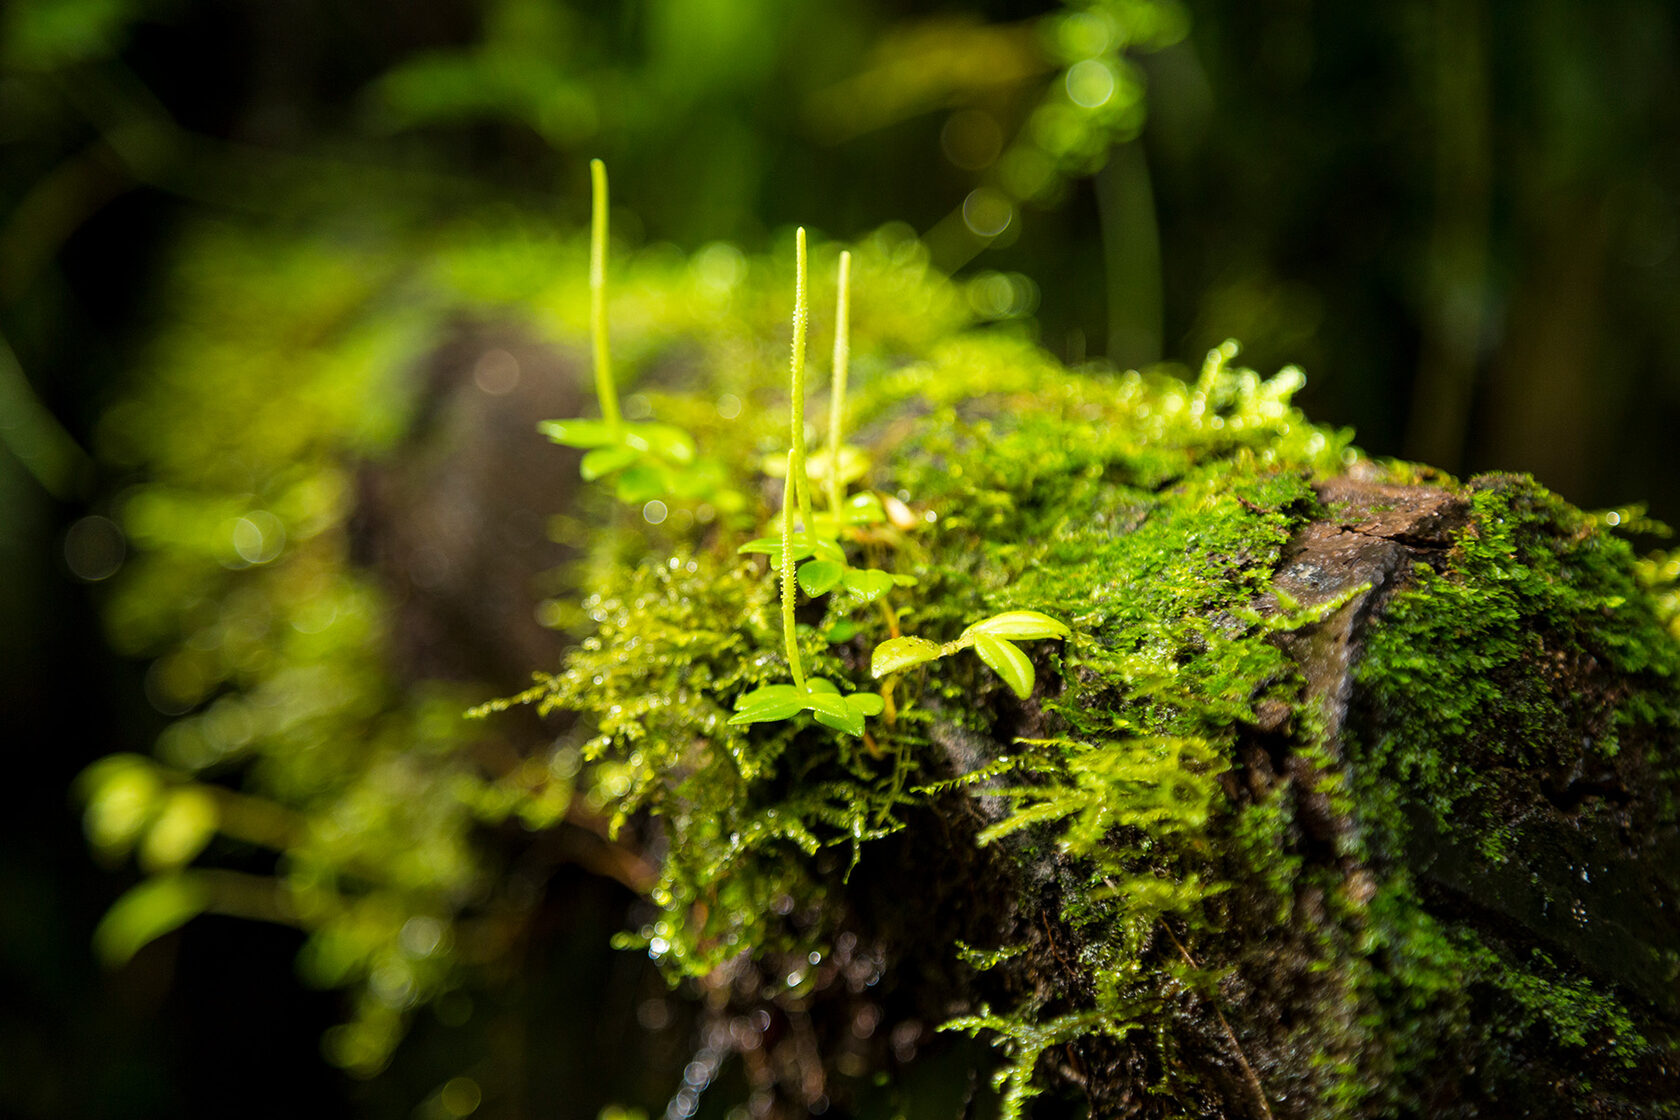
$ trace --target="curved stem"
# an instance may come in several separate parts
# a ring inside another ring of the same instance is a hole
[[[590,319],[596,389],[603,419],[615,436],[620,431],[621,423],[617,394],[612,374],[605,303],[606,261],[608,242],[608,187],[605,166],[601,160],[595,158],[591,163],[592,195],[590,279]]]
[[[811,511],[807,473],[804,413],[804,383],[808,313],[806,230],[801,226],[796,233],[796,281],[791,368],[791,397],[790,412],[791,442],[790,475],[806,532],[814,531],[814,522]]]
[[[828,492],[829,506],[838,521],[844,488],[840,472],[844,405],[847,388],[849,357],[849,281],[851,254],[844,250],[839,257],[837,301],[828,446],[829,451]]]

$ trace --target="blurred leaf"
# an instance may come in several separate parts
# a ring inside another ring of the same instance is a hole
[[[808,595],[815,596],[825,593],[838,584],[845,570],[843,565],[830,560],[811,560],[798,567],[798,582]]]
[[[628,467],[618,477],[615,488],[615,493],[619,500],[631,504],[639,504],[661,495],[667,491],[666,474],[657,464],[643,460]]]
[[[157,809],[164,786],[154,763],[140,755],[120,754],[101,759],[83,771],[77,781],[78,792],[87,802],[84,818],[84,828],[91,842],[108,855],[125,855]]]
[[[176,874],[146,880],[122,895],[105,914],[93,934],[94,948],[100,960],[110,968],[123,964],[148,943],[180,926],[206,909],[210,900],[209,893],[196,877]]]
[[[896,584],[891,574],[877,569],[866,569],[862,570],[848,570],[842,578],[847,590],[864,602],[871,602],[891,589]]]
[[[152,872],[176,869],[188,863],[200,853],[214,835],[219,823],[218,806],[210,793],[200,787],[186,787],[170,793],[147,832],[138,854],[142,867]]]
[[[629,446],[645,453],[650,453],[678,464],[691,463],[695,455],[694,441],[686,431],[672,425],[656,423],[636,423],[628,426],[625,435],[625,442]]]
[[[633,448],[622,445],[598,447],[585,453],[580,463],[580,476],[587,481],[592,481],[620,470],[641,459],[641,453]]]
[[[601,448],[617,444],[620,438],[605,421],[591,419],[545,420],[538,425],[539,432],[558,444],[580,448]]]

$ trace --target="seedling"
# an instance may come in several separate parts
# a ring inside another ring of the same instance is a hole
[[[874,693],[841,694],[835,684],[822,678],[805,679],[796,637],[793,509],[796,499],[794,451],[789,452],[789,472],[784,487],[780,565],[782,621],[786,651],[793,683],[765,686],[739,696],[735,705],[736,713],[728,722],[737,725],[784,720],[808,709],[819,723],[861,738],[865,719],[884,710],[884,698]]]
[[[538,430],[558,444],[585,450],[579,472],[587,482],[616,474],[615,492],[621,501],[640,502],[669,492],[686,497],[702,496],[693,483],[705,480],[704,472],[677,470],[694,464],[696,446],[688,433],[672,425],[653,422],[626,422],[622,418],[612,370],[606,311],[606,260],[608,244],[608,185],[604,164],[598,159],[591,161],[592,203],[590,278],[590,323],[596,392],[601,414],[600,420],[583,418],[543,421]]]
[[[817,535],[811,508],[805,458],[803,380],[808,309],[806,291],[806,233],[802,227],[796,233],[796,280],[791,369],[790,438],[782,503],[780,539],[762,538],[742,547],[739,551],[768,553],[781,573],[781,611],[785,645],[793,684],[765,686],[739,696],[730,723],[738,725],[783,720],[809,709],[818,722],[861,738],[865,718],[882,712],[886,703],[877,693],[841,694],[835,684],[819,677],[806,681],[797,642],[795,615],[796,586],[804,586],[811,595],[825,592],[852,574],[846,567],[844,553],[836,541]],[[797,504],[803,522],[802,532],[795,534],[793,516]],[[880,572],[888,587],[892,586],[892,576]]]
[[[846,483],[863,475],[868,461],[859,450],[842,446],[842,421],[849,355],[849,251],[840,255],[834,368],[831,390],[829,444],[824,454],[828,512],[823,516],[814,515],[809,496],[809,464],[806,454],[804,423],[804,382],[805,348],[808,317],[806,234],[802,227],[796,233],[795,301],[791,373],[790,444],[786,468],[801,515],[802,531],[782,538],[762,537],[739,547],[741,554],[766,554],[774,567],[783,567],[788,555],[797,562],[798,585],[813,597],[841,587],[862,603],[872,602],[896,586],[911,586],[915,579],[880,570],[850,568],[838,540],[846,527],[877,524],[887,519],[883,505],[878,496],[867,492],[845,498]]]
[[[1020,640],[1065,639],[1072,635],[1068,626],[1037,611],[1020,610],[1001,613],[968,626],[956,640],[942,644],[914,636],[903,636],[887,640],[876,647],[871,658],[871,673],[878,679],[914,666],[949,656],[966,648],[973,648],[983,661],[999,675],[1018,697],[1025,699],[1031,694],[1035,681],[1035,672],[1029,659],[1015,643]]]

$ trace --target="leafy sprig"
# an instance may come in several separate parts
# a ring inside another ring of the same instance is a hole
[[[1066,639],[1072,635],[1069,627],[1045,614],[1027,609],[999,613],[970,625],[955,640],[941,644],[924,638],[907,635],[889,639],[879,644],[871,655],[871,673],[877,679],[972,648],[986,665],[993,669],[1020,698],[1024,699],[1031,694],[1035,681],[1035,671],[1029,658],[1014,642],[1023,640]]]
[[[738,696],[730,724],[782,721],[809,709],[820,723],[861,738],[866,717],[883,712],[886,701],[877,694],[842,694],[833,683],[822,678],[806,679],[797,642],[795,614],[796,587],[830,589],[849,575],[843,550],[836,541],[817,535],[811,508],[805,458],[803,392],[805,338],[808,315],[806,291],[806,233],[801,227],[796,234],[796,286],[791,370],[790,439],[782,503],[780,539],[762,538],[742,547],[741,551],[769,553],[781,576],[781,612],[786,652],[793,683],[765,686]],[[796,534],[793,519],[797,504],[804,528]],[[890,588],[892,576],[881,572]]]
[[[712,472],[695,470],[696,448],[692,436],[677,426],[655,422],[628,422],[622,419],[612,368],[606,310],[606,260],[608,248],[608,185],[604,164],[598,159],[591,161],[592,196],[590,278],[590,326],[596,393],[601,414],[600,420],[582,418],[543,421],[538,430],[555,443],[585,450],[579,472],[587,482],[615,475],[615,493],[622,502],[641,502],[663,494],[697,498],[706,496],[713,484]]]

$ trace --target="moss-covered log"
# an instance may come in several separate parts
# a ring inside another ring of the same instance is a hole
[[[900,241],[858,247],[850,523],[833,531],[845,574],[795,603],[795,638],[807,674],[882,703],[857,737],[811,718],[732,723],[740,698],[791,678],[773,566],[739,546],[779,524],[785,423],[784,276],[763,262],[721,287],[704,268],[650,258],[633,285],[639,377],[625,415],[683,425],[706,460],[707,496],[665,491],[626,507],[533,433],[543,411],[571,411],[583,368],[538,327],[553,308],[581,308],[580,261],[536,259],[514,293],[500,256],[444,255],[427,284],[425,332],[348,282],[346,291],[289,288],[300,308],[219,321],[166,347],[159,388],[114,412],[115,458],[150,472],[121,512],[138,556],[110,611],[124,648],[161,654],[151,678],[160,707],[182,714],[150,760],[119,756],[89,774],[90,830],[112,855],[137,847],[153,876],[106,923],[117,958],[205,908],[290,921],[307,928],[306,974],[359,989],[358,1020],[328,1040],[333,1058],[366,1074],[385,1064],[417,1006],[455,997],[463,979],[537,989],[509,947],[541,945],[545,880],[567,861],[647,891],[622,943],[660,960],[699,1015],[669,1113],[860,1116],[1661,1116],[1679,1112],[1680,672],[1675,559],[1638,560],[1609,516],[1577,512],[1529,480],[1495,475],[1463,484],[1414,465],[1375,463],[1292,407],[1293,370],[1264,381],[1217,350],[1198,377],[1067,369],[1006,330],[969,330],[952,292]],[[466,695],[434,681],[471,676],[507,692],[556,645],[553,628],[575,639],[557,672],[528,694],[552,722],[459,724]],[[961,636],[1012,611],[1050,615],[1072,633],[981,644]],[[871,679],[872,653],[894,636],[930,642],[885,681]],[[340,389],[271,399],[294,366]],[[214,361],[266,328],[261,361]],[[252,847],[279,852],[273,874],[243,874]],[[609,1093],[649,1103],[657,1073]],[[177,806],[211,806],[183,841]],[[566,563],[526,600],[531,569]]]
[[[643,931],[653,953],[710,978],[722,1022],[774,1005],[769,1053],[747,1061],[748,1081],[790,1113],[827,1102],[873,1116],[908,1078],[918,1046],[976,1061],[931,1032],[964,1030],[1000,1046],[1002,1111],[1054,1115],[1083,1101],[1100,1116],[1664,1115],[1676,1108],[1674,976],[1680,963],[1675,805],[1680,652],[1629,548],[1606,528],[1522,477],[1487,476],[1464,485],[1413,467],[1373,465],[1287,407],[1290,374],[1265,384],[1215,355],[1199,382],[1081,376],[925,399],[931,384],[883,388],[874,411],[874,450],[923,528],[868,544],[918,582],[897,623],[939,641],[998,610],[1039,610],[1073,625],[1071,641],[1031,646],[1038,688],[1022,700],[977,659],[951,657],[894,677],[897,711],[860,748],[813,724],[750,733],[723,723],[729,697],[782,672],[776,650],[772,581],[717,548],[641,569],[549,693],[550,704],[582,710],[598,734],[585,753],[624,760],[627,808],[662,821],[664,917]],[[869,657],[850,603],[819,600],[802,609],[806,655],[835,678],[857,679]]]

